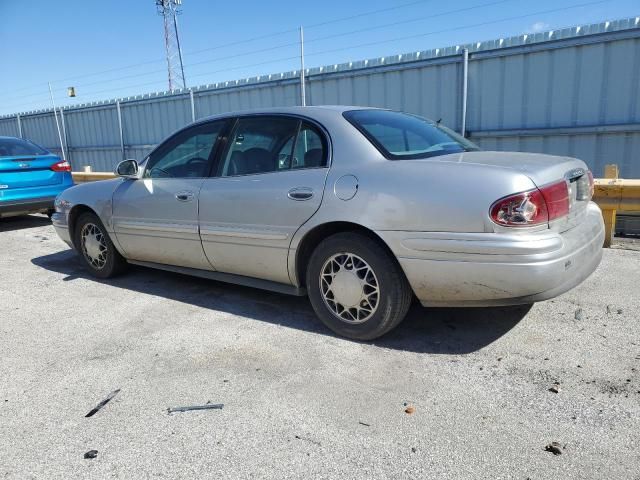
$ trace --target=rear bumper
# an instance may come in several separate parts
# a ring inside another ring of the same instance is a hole
[[[62,192],[73,185],[73,180],[70,172],[62,172],[61,177],[61,182],[50,185],[30,186],[0,190],[0,217],[5,216],[13,216],[41,212],[53,209],[55,198]]]
[[[481,306],[508,305],[530,303],[555,297],[578,285],[594,271],[601,261],[604,236],[604,225],[600,209],[594,203],[588,205],[586,219],[579,225],[564,233],[557,233],[548,231],[525,235],[485,233],[480,234],[389,232],[379,232],[395,253],[418,299],[424,306]]]
[[[54,205],[55,196],[46,196],[48,197],[43,197],[9,201],[0,201],[0,217],[7,216],[11,216],[48,211],[53,209]]]

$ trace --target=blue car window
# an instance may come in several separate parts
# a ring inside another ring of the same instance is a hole
[[[14,138],[0,138],[0,157],[5,156],[28,156],[49,155],[48,151],[31,142],[22,139]]]

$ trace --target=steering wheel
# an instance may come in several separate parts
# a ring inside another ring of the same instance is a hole
[[[185,167],[186,167],[187,176],[204,176],[204,171],[209,161],[201,157],[195,157],[190,159],[186,163]]]
[[[150,177],[154,178],[163,177],[173,177],[170,173],[163,169],[159,167],[152,167],[149,171],[149,173]],[[155,172],[159,172],[163,175],[156,177]]]

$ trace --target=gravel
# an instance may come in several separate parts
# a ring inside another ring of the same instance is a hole
[[[481,309],[424,309],[414,304],[406,321],[396,331],[373,343],[359,343],[335,337],[316,320],[307,300],[142,268],[132,268],[126,276],[99,282],[86,274],[74,254],[58,239],[45,216],[0,220],[0,275],[3,285],[0,306],[0,477],[16,479],[121,478],[420,478],[565,479],[640,478],[640,323],[637,316],[640,306],[640,252],[619,248],[606,250],[600,268],[579,287],[558,298],[529,307]],[[169,406],[223,404],[225,408],[167,414]],[[84,416],[117,388],[121,391],[89,419]],[[89,461],[83,456],[93,449],[100,453]],[[561,450],[561,456],[545,450],[550,445]]]

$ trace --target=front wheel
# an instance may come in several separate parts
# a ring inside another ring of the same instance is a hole
[[[94,276],[100,278],[108,278],[116,275],[125,270],[127,265],[126,261],[115,248],[104,227],[100,220],[95,214],[87,212],[82,214],[78,219],[75,230],[75,244],[88,271]]]
[[[379,243],[367,236],[356,232],[336,234],[322,241],[311,256],[307,270],[306,283],[310,300],[317,315],[329,328],[339,335],[356,340],[370,340],[380,337],[395,327],[404,319],[412,301],[412,291],[405,276],[397,262]]]

